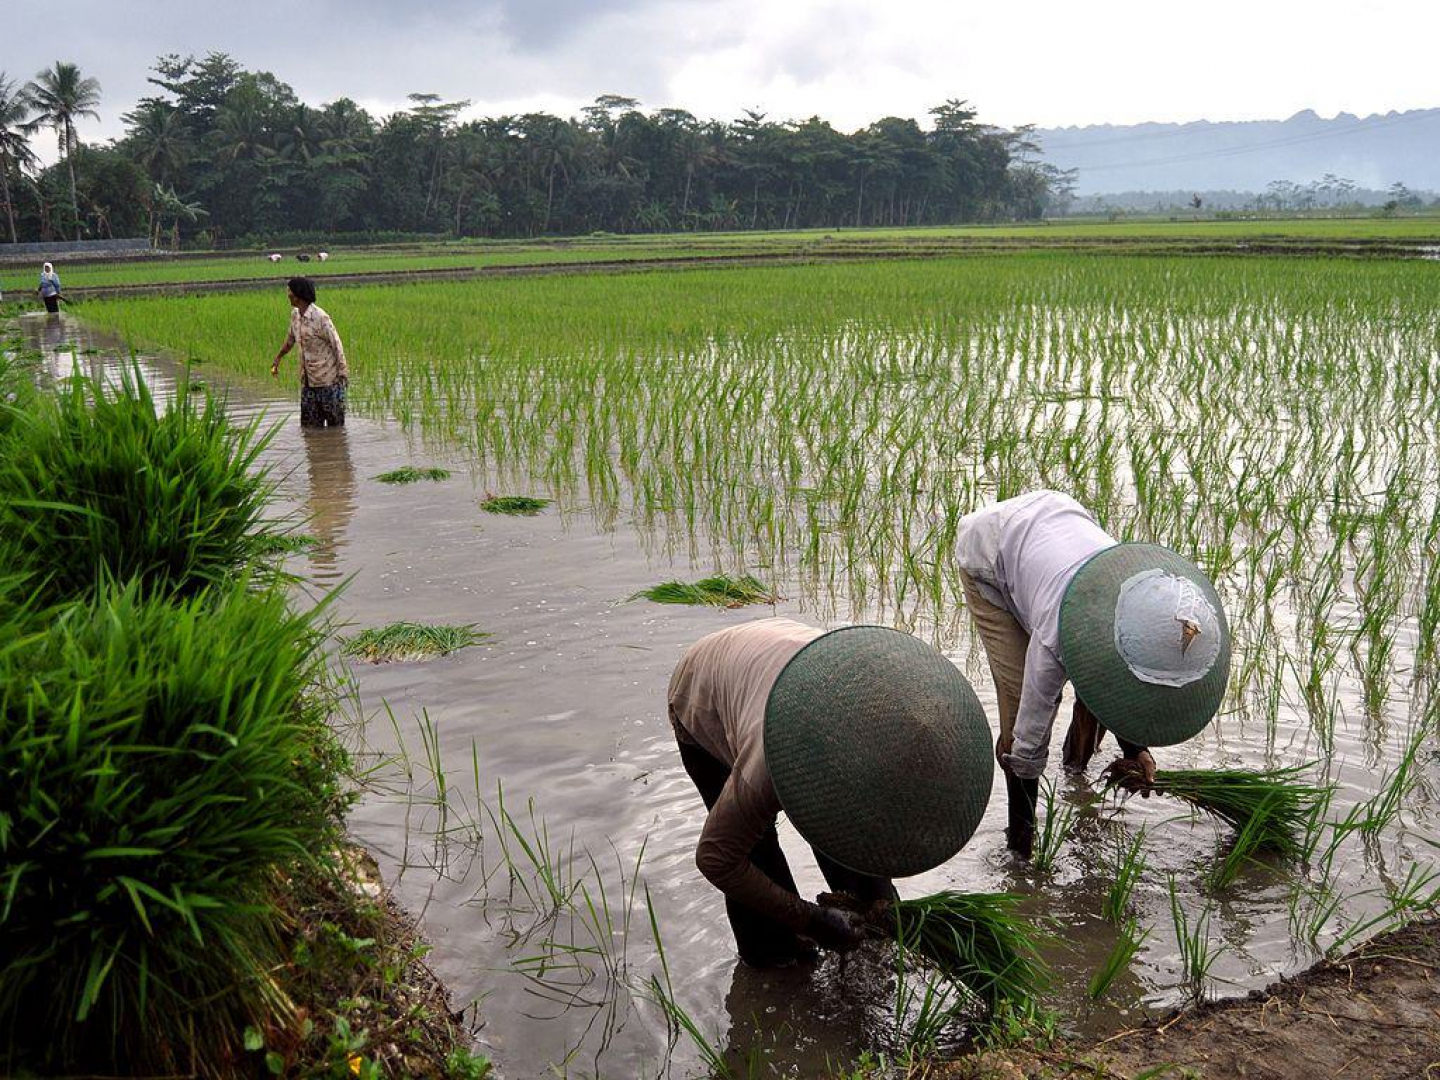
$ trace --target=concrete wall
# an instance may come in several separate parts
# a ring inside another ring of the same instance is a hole
[[[145,251],[150,250],[150,241],[144,238],[126,239],[66,241],[50,241],[31,243],[0,243],[0,262],[10,262],[37,258],[43,261],[53,256],[79,254],[83,255]]]

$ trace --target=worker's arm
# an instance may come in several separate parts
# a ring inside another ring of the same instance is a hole
[[[1032,635],[1026,653],[1023,682],[1012,745],[1005,761],[1013,775],[1022,779],[1037,779],[1043,773],[1047,760],[1051,735],[1067,674],[1058,657],[1042,643],[1038,635]]]
[[[771,917],[800,933],[805,932],[813,906],[780,886],[751,862],[750,853],[776,820],[778,808],[744,782],[737,772],[733,772],[707,817],[696,852],[696,864],[703,875],[729,898]]]
[[[293,324],[286,337],[282,346],[273,359],[271,367],[271,374],[277,376],[281,359],[292,349],[295,344],[296,340]]]

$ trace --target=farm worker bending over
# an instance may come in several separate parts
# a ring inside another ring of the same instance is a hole
[[[271,365],[271,376],[278,376],[280,361],[296,344],[300,349],[301,398],[300,405],[300,423],[305,427],[344,426],[348,380],[348,366],[342,342],[329,315],[316,304],[315,284],[308,278],[294,277],[287,284],[289,301],[292,307],[289,333]]]
[[[689,648],[674,671],[668,692],[669,714],[683,764],[709,810],[695,855],[701,873],[726,896],[726,909],[742,961],[755,967],[779,966],[814,954],[810,942],[844,953],[863,940],[863,916],[850,912],[802,900],[777,840],[776,819],[782,809],[813,851],[829,887],[868,907],[893,898],[892,878],[922,873],[950,859],[971,836],[985,810],[993,777],[989,733],[978,699],[958,669],[933,647],[899,631],[873,626],[846,627],[827,633],[787,619],[771,618],[711,633]]]
[[[1224,692],[1229,668],[1229,631],[1219,597],[1203,571],[1179,555],[1158,545],[1115,542],[1080,504],[1065,494],[1043,490],[1006,500],[961,518],[955,548],[966,599],[989,661],[999,701],[1000,729],[994,752],[1006,776],[1009,810],[1008,846],[1027,858],[1031,852],[1038,787],[1065,681],[1073,682],[1076,700],[1062,755],[1066,771],[1084,771],[1108,727],[1133,765],[1116,769],[1126,787],[1144,790],[1154,779],[1155,763],[1147,747],[1177,744],[1194,736],[1213,719]]]

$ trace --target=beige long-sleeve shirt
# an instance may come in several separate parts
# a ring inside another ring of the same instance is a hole
[[[775,821],[781,809],[765,759],[763,736],[766,704],[772,687],[790,658],[825,632],[784,618],[771,618],[726,629],[702,638],[687,650],[671,677],[668,696],[669,714],[678,739],[697,745],[731,769],[730,779],[709,813],[697,845],[696,864],[705,877],[728,896],[797,930],[804,929],[809,908],[800,898],[780,887],[750,861],[750,851]]]
[[[285,342],[285,349],[298,344],[300,351],[300,369],[302,386],[319,388],[333,386],[343,377],[348,380],[348,366],[342,342],[330,317],[320,306],[311,303],[302,315],[298,308],[292,308],[289,334]]]

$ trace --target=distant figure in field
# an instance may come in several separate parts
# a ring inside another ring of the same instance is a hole
[[[279,263],[283,258],[282,254],[278,253],[272,253],[268,256],[268,260],[273,263]]]
[[[329,255],[328,252],[322,251],[318,253],[317,257],[320,262],[324,262],[328,260]]]
[[[348,383],[348,366],[342,342],[329,315],[316,304],[315,284],[308,278],[294,277],[287,284],[289,301],[292,308],[289,333],[271,365],[271,376],[278,377],[281,359],[297,344],[300,349],[301,399],[300,403],[301,423],[305,427],[344,426],[345,406]]]
[[[57,313],[59,309],[59,303],[62,298],[60,279],[50,262],[44,262],[39,279],[38,292],[48,313]]]
[[[311,258],[309,254],[304,253],[300,253],[296,255],[297,261],[304,262],[309,262]]]

